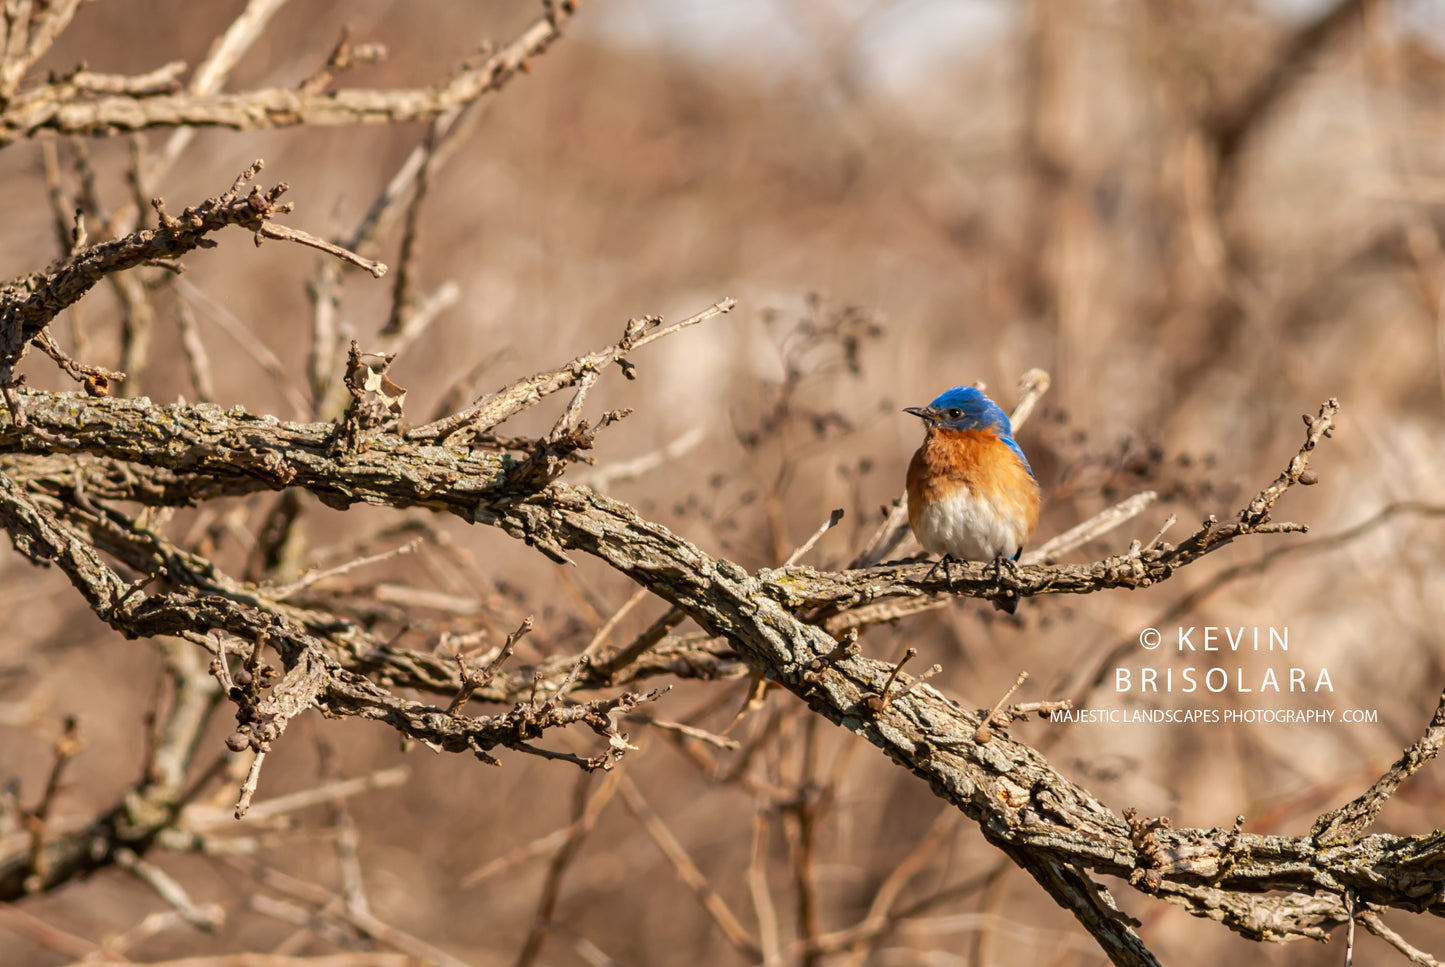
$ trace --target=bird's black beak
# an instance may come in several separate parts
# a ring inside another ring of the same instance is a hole
[[[931,424],[935,422],[936,416],[931,407],[907,407],[902,411],[916,416]]]

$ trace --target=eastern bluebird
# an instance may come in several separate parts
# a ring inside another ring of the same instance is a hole
[[[1039,518],[1040,489],[1024,454],[1012,435],[1009,419],[999,407],[977,388],[958,386],[943,392],[926,407],[910,407],[905,410],[926,422],[926,437],[912,459],[907,472],[908,516],[913,533],[926,551],[941,555],[945,573],[951,561],[994,561],[1001,578],[1005,560],[1016,561]],[[1013,613],[1019,600],[1016,593],[994,607]]]

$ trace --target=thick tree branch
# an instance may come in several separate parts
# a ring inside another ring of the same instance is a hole
[[[849,653],[838,659],[833,636],[800,615],[824,604],[837,611],[881,595],[942,592],[921,566],[823,574],[799,568],[753,574],[707,554],[619,502],[559,484],[525,495],[500,493],[495,469],[436,488],[413,489],[437,455],[383,436],[369,453],[386,453],[384,465],[367,471],[320,456],[323,427],[282,425],[199,407],[159,415],[140,402],[102,400],[75,414],[61,401],[29,407],[40,424],[111,456],[141,457],[121,442],[162,434],[147,447],[156,461],[180,464],[165,425],[195,425],[197,408],[217,443],[229,450],[240,438],[277,453],[273,463],[297,470],[284,484],[271,472],[257,478],[254,466],[240,471],[242,477],[383,502],[410,499],[503,529],[559,556],[576,549],[598,557],[676,605],[714,634],[726,638],[747,661],[831,719],[858,733],[928,780],[938,792],[980,822],[1000,845],[1054,857],[1069,865],[1125,877],[1144,870],[1144,885],[1168,883],[1242,891],[1355,891],[1362,901],[1438,912],[1441,905],[1420,886],[1445,882],[1440,837],[1368,837],[1344,847],[1321,848],[1309,837],[1228,836],[1208,830],[1152,828],[1149,849],[1142,849],[1130,827],[1085,791],[1058,774],[1035,751],[1000,734],[984,745],[974,739],[980,718],[920,685],[874,712],[864,700],[882,688],[892,666]],[[1309,455],[1333,424],[1333,401],[1311,420],[1305,444],[1285,472],[1227,524],[1209,522],[1181,546],[1089,565],[1020,568],[1023,593],[1081,593],[1116,586],[1146,586],[1241,535],[1273,532],[1268,518],[1275,502],[1294,482],[1309,479]],[[253,639],[262,613],[227,599],[189,593],[141,596],[122,610],[114,602],[127,588],[105,568],[97,578],[84,541],[75,541],[71,570],[96,603],[97,613],[133,634],[174,633],[187,628],[216,627]],[[384,718],[448,749],[466,742],[467,729],[437,728],[338,666],[333,701],[369,717]],[[988,594],[983,574],[969,569],[953,593]],[[117,433],[111,425],[116,418],[142,421],[147,433]],[[322,647],[318,640],[297,632],[290,650]],[[24,438],[13,428],[0,433],[0,444],[18,444]],[[43,534],[32,527],[18,531],[33,541]],[[207,471],[220,474],[232,461],[219,461]]]
[[[524,493],[537,493],[536,484],[514,458],[494,452],[409,444],[393,435],[380,435],[368,451],[346,459],[326,456],[331,425],[282,423],[271,417],[254,417],[208,405],[156,407],[147,401],[88,400],[82,408],[76,396],[21,393],[30,424],[47,435],[35,438],[10,422],[0,421],[0,451],[88,453],[194,476],[196,489],[209,493],[222,486],[227,494],[300,486],[337,508],[364,501],[398,507],[424,506],[472,521],[507,524],[509,507]],[[955,567],[950,576],[932,574],[926,564],[887,566],[826,573],[801,566],[757,573],[758,589],[791,611],[824,608],[832,616],[880,600],[946,593],[990,598],[1016,591],[1024,596],[1091,592],[1116,587],[1147,588],[1240,536],[1305,528],[1271,523],[1274,502],[1294,483],[1314,480],[1308,469],[1309,453],[1331,431],[1338,404],[1331,399],[1310,419],[1306,442],[1283,473],[1231,519],[1221,524],[1212,518],[1177,547],[1163,542],[1085,565],[1028,565],[1019,567],[1005,589],[990,565],[975,562]],[[555,552],[561,549],[549,534],[552,510],[572,509],[622,527],[669,532],[636,516],[628,507],[587,491],[558,484],[528,505],[538,512],[526,539]],[[132,499],[175,500],[183,479],[162,491],[138,487]]]
[[[234,652],[246,654],[245,667],[232,674],[224,647],[213,666],[239,707],[239,730],[230,743],[237,750],[249,745],[261,757],[284,730],[289,719],[314,706],[330,716],[376,719],[438,751],[469,753],[494,764],[490,751],[499,747],[572,762],[588,770],[609,767],[631,748],[614,721],[666,690],[623,694],[584,702],[565,701],[565,686],[553,694],[518,702],[507,712],[474,718],[397,697],[365,677],[345,668],[318,638],[281,611],[266,608],[247,596],[188,587],[151,595],[143,589],[160,575],[127,584],[99,555],[90,542],[24,495],[6,475],[0,472],[0,519],[17,551],[39,565],[57,564],[103,620],[129,637],[178,636],[210,648],[216,631],[240,639]],[[81,833],[48,844],[40,857],[0,862],[0,899],[15,899],[34,889],[47,889],[114,861],[119,849],[141,856],[173,820],[178,804],[173,774],[156,798],[170,807],[148,813],[149,822],[136,826],[134,802],[122,804]],[[533,743],[548,730],[582,724],[604,739],[607,748],[589,758],[539,747]],[[267,673],[260,652],[267,645],[277,652],[286,671],[284,677]],[[254,768],[241,797],[248,804],[258,770]]]

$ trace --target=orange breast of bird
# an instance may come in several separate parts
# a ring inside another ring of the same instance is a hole
[[[1038,520],[1040,499],[1038,483],[1013,450],[992,431],[930,428],[923,444],[913,456],[907,476],[909,516],[916,534],[920,528],[920,516],[928,506],[943,503],[957,506],[961,511],[984,515],[1013,532],[1015,544],[1021,546],[1032,532]]]

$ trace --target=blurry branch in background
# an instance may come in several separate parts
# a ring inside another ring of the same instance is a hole
[[[22,851],[9,848],[0,853],[0,898],[9,902],[31,893],[46,892],[114,863],[123,851],[136,855],[144,854],[162,833],[174,827],[178,814],[215,775],[221,759],[193,776],[192,763],[200,748],[198,741],[221,697],[206,669],[202,655],[194,647],[174,639],[159,639],[171,692],[166,711],[155,721],[147,749],[147,761],[142,780],[126,791],[116,804],[80,828],[58,831],[37,827],[31,845]]]
[[[1232,104],[1216,108],[1205,122],[1205,130],[1214,148],[1221,196],[1226,198],[1234,188],[1239,160],[1248,141],[1268,120],[1274,108],[1299,80],[1308,75],[1309,62],[1348,30],[1363,28],[1367,0],[1335,0],[1313,19],[1287,38],[1268,66]]]
[[[389,319],[381,334],[387,338],[383,351],[399,352],[460,295],[455,283],[444,283],[431,296],[419,300],[413,293],[421,211],[431,177],[474,131],[487,99],[479,97],[440,113],[433,119],[421,143],[410,152],[342,244],[357,251],[368,251],[387,235],[405,202],[405,224]],[[335,393],[335,364],[340,335],[338,316],[341,296],[342,266],[331,260],[324,260],[311,290],[313,304],[312,341],[308,365],[315,415],[325,415],[329,393]]]
[[[545,51],[559,36],[562,28],[575,12],[576,4],[570,0],[552,5],[510,44],[478,62],[465,64],[448,80],[428,88],[377,90],[350,88],[326,90],[339,64],[336,58],[315,79],[324,82],[303,84],[300,88],[267,88],[235,93],[216,93],[209,81],[191,90],[175,90],[183,65],[171,65],[151,74],[130,78],[92,75],[82,69],[28,88],[20,85],[26,68],[50,47],[54,32],[35,32],[23,59],[7,60],[0,70],[0,92],[8,95],[0,116],[0,147],[43,131],[81,135],[110,134],[156,128],[216,126],[250,130],[306,125],[394,124],[432,119],[501,89],[534,57]],[[72,0],[51,7],[65,10],[67,23],[77,4]]]
[[[28,3],[6,13],[6,32],[3,64],[0,64],[0,99],[8,100],[14,97],[25,75],[36,62],[47,53],[55,41],[70,23],[81,4],[81,0],[62,0],[33,16]]]
[[[273,17],[288,0],[249,0],[246,6],[227,29],[214,40],[205,58],[193,73],[185,91],[194,96],[208,95],[218,90]],[[137,187],[143,191],[155,184],[171,169],[195,137],[196,127],[184,126],[174,129],[157,157],[136,175]]]
[[[680,458],[700,445],[706,438],[706,431],[700,427],[695,427],[684,432],[661,448],[632,459],[610,463],[580,476],[576,482],[604,493],[616,484],[643,477],[667,463]]]

